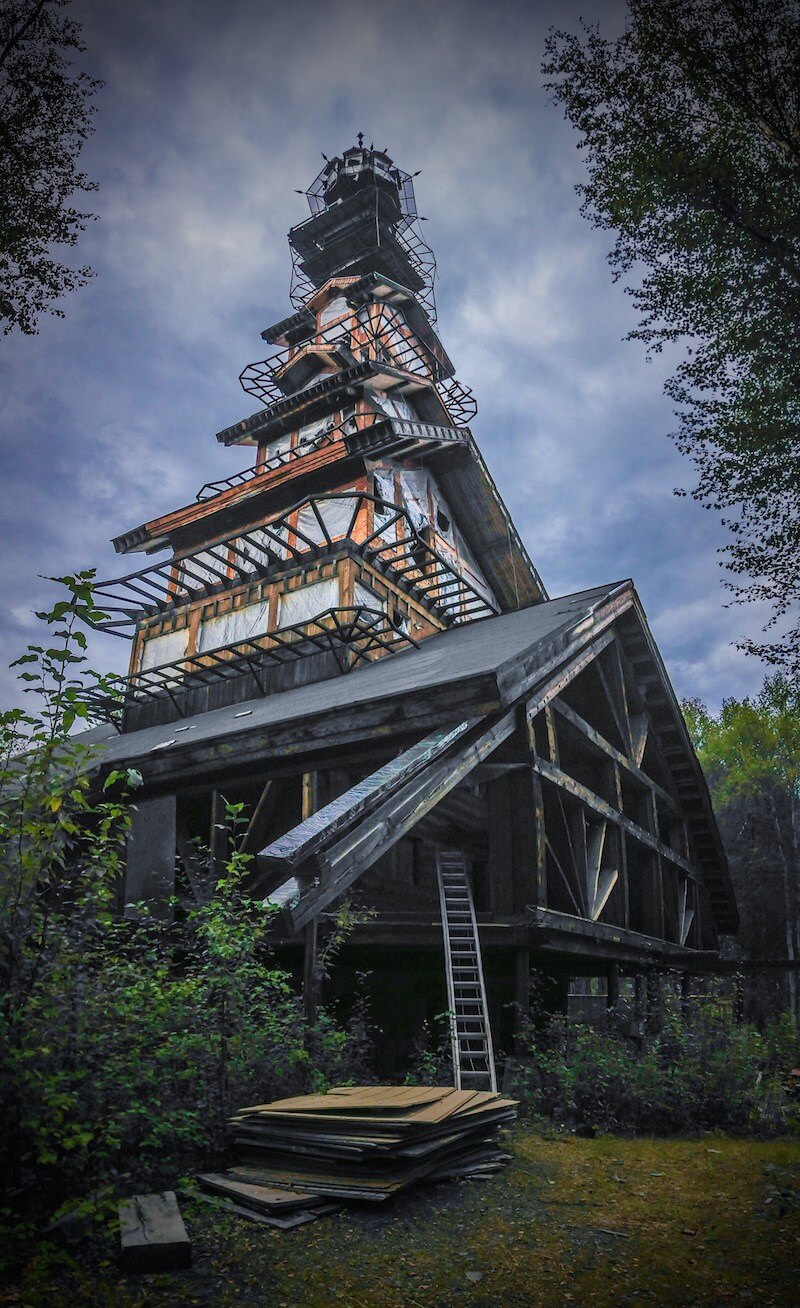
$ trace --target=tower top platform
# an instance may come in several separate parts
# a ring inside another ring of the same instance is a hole
[[[289,236],[294,268],[291,297],[296,308],[304,304],[316,288],[335,275],[360,275],[373,272],[382,273],[413,291],[435,321],[434,289],[435,258],[421,235],[412,175],[397,167],[387,152],[364,146],[360,137],[359,144],[328,160],[305,193],[312,216],[291,229]]]

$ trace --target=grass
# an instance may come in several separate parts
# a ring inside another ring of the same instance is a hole
[[[709,1137],[669,1140],[559,1137],[521,1124],[508,1142],[514,1161],[491,1180],[423,1186],[387,1205],[356,1208],[285,1234],[223,1214],[199,1201],[183,1201],[182,1207],[195,1251],[191,1271],[155,1277],[122,1277],[115,1263],[113,1226],[71,1255],[40,1245],[19,1281],[0,1292],[0,1302],[33,1308],[83,1304],[144,1308],[150,1305],[268,1305],[272,1307],[427,1308],[553,1305],[796,1305],[800,1248],[800,1141],[754,1141]]]

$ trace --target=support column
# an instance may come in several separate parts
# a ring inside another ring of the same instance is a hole
[[[228,858],[229,835],[226,818],[226,804],[223,796],[220,791],[213,789],[211,797],[209,845],[212,880],[212,885],[221,876]]]
[[[734,1020],[738,1026],[744,1022],[744,994],[743,977],[741,973],[737,972],[734,976],[733,980],[734,992]]]
[[[620,979],[619,964],[616,962],[610,962],[607,977],[607,1008],[611,1010],[616,1008],[619,1002],[619,985]]]
[[[515,1046],[519,1044],[518,1037],[519,1029],[523,1020],[528,1018],[530,1012],[531,990],[530,959],[530,949],[526,946],[519,946],[515,952],[515,1003],[516,1007],[515,1020]]]
[[[304,929],[303,993],[304,1011],[307,1022],[312,1026],[317,1020],[319,978],[318,973],[318,919],[314,918]],[[304,820],[313,814],[318,807],[319,789],[319,780],[317,772],[304,773],[302,779],[302,819]]]
[[[656,972],[649,971],[646,976],[645,1021],[645,1028],[648,1032],[652,1028],[654,1016],[657,1009],[661,992],[660,977]]]
[[[304,1011],[307,1022],[312,1025],[316,1022],[318,1003],[318,975],[317,971],[318,953],[318,919],[314,918],[304,929],[304,952],[303,989]]]
[[[126,867],[124,891],[124,916],[137,917],[136,904],[145,903],[152,916],[167,919],[172,917],[170,902],[175,893],[176,847],[176,794],[168,794],[138,801],[131,811],[131,825],[127,841]]]
[[[634,978],[634,1018],[637,1038],[643,1033],[645,1023],[644,978],[642,974],[637,972]]]

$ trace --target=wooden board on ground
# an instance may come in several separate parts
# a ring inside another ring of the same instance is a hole
[[[191,1246],[174,1191],[157,1194],[139,1195],[119,1202],[120,1238],[120,1265],[125,1272],[159,1272],[188,1268],[191,1264]]]

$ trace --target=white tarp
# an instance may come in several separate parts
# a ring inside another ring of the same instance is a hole
[[[355,607],[363,607],[379,611],[385,612],[386,602],[382,599],[372,590],[357,580],[354,587],[354,603]]]
[[[286,433],[268,442],[264,445],[265,457],[265,462],[269,462],[280,455],[285,455],[290,448],[291,442],[291,433]]]
[[[400,472],[401,489],[403,501],[415,528],[419,531],[429,523],[428,478],[424,471],[417,469],[405,469]]]
[[[141,663],[141,670],[147,670],[179,659],[185,656],[188,640],[188,627],[183,629],[152,637],[146,640],[143,651]]]
[[[330,538],[334,539],[344,536],[347,532],[355,513],[357,502],[353,495],[325,499],[316,499],[316,513],[310,504],[299,509],[297,523],[301,546],[305,537],[316,543],[323,543],[326,537],[319,520],[321,518]]]
[[[334,425],[332,417],[326,417],[308,424],[299,429],[297,445],[298,449],[307,447],[311,448],[319,439],[323,435]]]
[[[374,494],[382,501],[384,506],[376,503],[374,513],[374,529],[381,532],[387,525],[395,513],[394,495],[395,495],[393,475],[374,471]]]
[[[182,574],[182,579],[186,587],[190,592],[203,585],[216,585],[227,578],[227,566],[224,546],[218,547],[219,555],[210,551],[200,551],[196,554],[186,559],[186,570]]]
[[[278,626],[282,628],[307,621],[330,609],[340,607],[338,577],[333,577],[286,592],[280,596]]]
[[[376,391],[373,396],[383,411],[387,416],[405,420],[415,420],[417,416],[413,411],[405,398],[400,394],[387,395]]]
[[[202,621],[198,633],[197,651],[201,653],[223,646],[234,644],[263,634],[268,630],[269,600],[264,600]]]
[[[280,558],[286,558],[289,554],[288,547],[282,543],[288,533],[285,527],[274,528],[274,535],[269,534],[260,528],[256,528],[249,531],[247,540],[240,539],[235,542],[238,552],[235,560],[238,565],[242,566],[243,562],[241,554],[252,560],[259,566],[264,566],[268,561],[266,554],[270,552]]]
[[[319,326],[322,328],[351,311],[344,296],[339,295],[333,297],[325,306],[322,310],[319,317]]]

